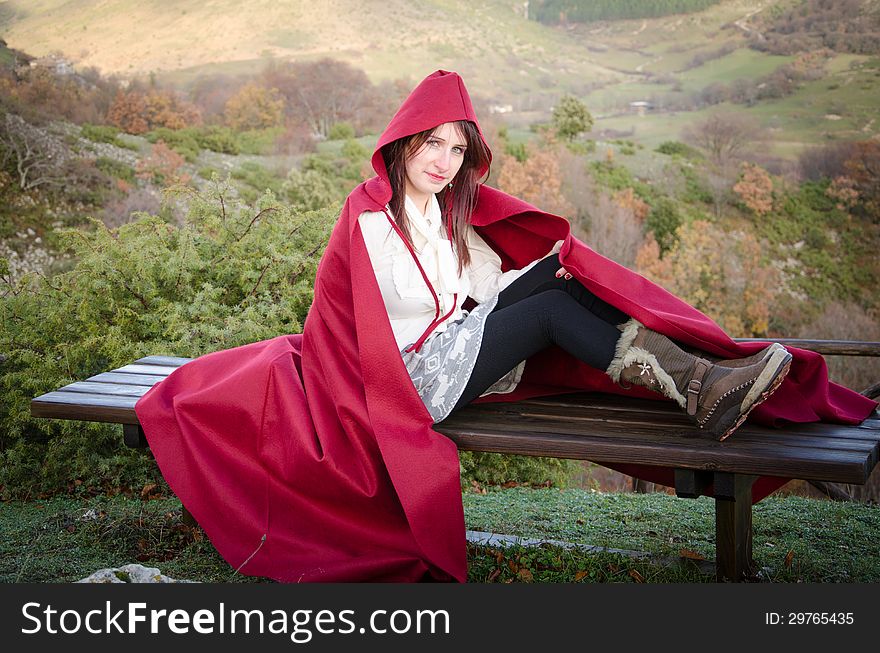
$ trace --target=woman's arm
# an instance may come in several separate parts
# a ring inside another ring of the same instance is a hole
[[[535,260],[523,268],[501,272],[501,259],[479,235],[470,227],[468,235],[468,247],[472,262],[467,270],[471,287],[470,296],[478,302],[483,302],[501,291],[541,260],[560,251],[563,241],[557,241],[553,248],[540,259]]]

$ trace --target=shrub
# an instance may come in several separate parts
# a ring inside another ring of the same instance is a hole
[[[99,125],[83,124],[81,131],[81,135],[85,138],[94,142],[107,143],[120,147],[126,147],[125,143],[119,139],[119,129],[113,126],[105,125]]]
[[[692,157],[695,153],[694,149],[686,144],[679,141],[665,141],[656,148],[656,152],[672,156]]]
[[[574,473],[580,466],[577,461],[553,458],[521,456],[479,452],[460,452],[462,487],[471,486],[473,481],[481,485],[499,485],[510,482],[534,485],[550,485],[564,488],[570,481]]]
[[[164,142],[167,146],[182,156],[189,162],[194,162],[202,148],[190,130],[174,130],[162,127],[145,134],[146,139],[151,143],[155,144],[160,141]]]
[[[665,254],[675,243],[677,239],[677,231],[682,223],[682,219],[674,203],[666,198],[661,198],[652,209],[645,222],[645,232],[652,232],[659,246],[661,255]]]
[[[231,173],[232,178],[239,182],[237,187],[243,199],[248,202],[254,202],[257,198],[268,190],[276,196],[282,192],[282,179],[270,170],[254,162],[244,162]]]
[[[101,171],[111,177],[122,180],[128,183],[134,183],[135,177],[135,171],[131,166],[108,157],[98,157],[95,161],[95,166]]]
[[[342,140],[353,139],[355,136],[355,128],[348,122],[337,122],[329,129],[328,140]]]
[[[227,187],[216,183],[205,196],[189,190],[188,216],[180,227],[149,215],[112,231],[95,220],[91,230],[63,230],[63,243],[77,262],[71,270],[55,277],[27,276],[14,286],[4,279],[0,284],[0,350],[5,355],[0,360],[0,483],[6,496],[27,496],[35,493],[64,491],[68,487],[111,489],[139,486],[156,475],[152,461],[142,453],[125,449],[115,428],[105,425],[30,418],[29,402],[32,397],[149,354],[198,355],[301,330],[311,300],[316,266],[338,212],[336,207],[317,212],[297,212],[264,196],[254,209],[233,202]]]
[[[201,127],[189,128],[183,131],[191,135],[200,148],[226,154],[237,155],[240,151],[237,134],[230,128],[217,125],[210,125]]]
[[[244,131],[237,134],[237,144],[241,154],[260,155],[271,154],[275,148],[275,144],[278,139],[285,131],[285,127],[274,127],[270,128]]]

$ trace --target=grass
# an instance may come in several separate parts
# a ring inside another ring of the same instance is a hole
[[[468,544],[469,582],[646,582],[650,583],[711,582],[715,579],[697,560],[714,560],[714,513],[711,499],[681,500],[662,493],[648,494],[600,493],[579,489],[512,489],[463,494],[467,529],[637,552],[641,555],[551,545],[502,547]],[[69,582],[86,576],[98,569],[136,563],[158,568],[169,577],[207,582],[258,582],[266,580],[236,575],[198,528],[189,528],[181,523],[180,503],[175,499],[140,500],[120,496],[82,499],[62,497],[33,502],[0,503],[0,582]],[[880,582],[880,508],[856,503],[839,503],[791,496],[767,499],[755,507],[754,556],[765,582]]]

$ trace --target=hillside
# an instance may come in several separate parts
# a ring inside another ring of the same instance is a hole
[[[62,0],[11,0],[0,4],[0,33],[9,44],[39,57],[58,50],[80,67],[95,66],[104,72],[128,77],[156,73],[161,80],[184,86],[206,73],[253,75],[269,60],[308,60],[332,56],[364,70],[373,82],[401,78],[418,79],[439,67],[461,72],[475,95],[492,102],[512,106],[504,121],[515,130],[525,130],[534,123],[545,121],[559,94],[569,92],[583,99],[596,118],[597,134],[624,135],[649,147],[680,136],[682,127],[717,109],[742,113],[774,137],[765,149],[771,156],[791,160],[810,144],[869,137],[877,133],[873,118],[878,97],[877,55],[829,52],[808,71],[810,77],[777,94],[761,91],[767,84],[784,84],[798,56],[758,51],[752,47],[772,21],[793,5],[787,0],[725,0],[701,12],[648,19],[604,21],[555,27],[524,19],[521,3],[505,0],[471,3],[464,0],[433,0],[414,5],[406,0],[375,1],[325,0],[316,4],[302,0],[237,2],[229,0],[140,3],[130,0],[73,3]],[[634,113],[629,103],[638,101],[650,105],[648,112]]]
[[[0,8],[0,28],[11,47],[22,47],[37,56],[60,50],[81,66],[96,66],[104,72],[128,75],[159,71],[245,70],[259,64],[265,57],[305,59],[329,56],[361,67],[375,80],[407,76],[417,78],[439,67],[455,68],[475,81],[487,95],[502,89],[512,92],[539,88],[539,83],[569,85],[583,79],[607,81],[620,76],[596,63],[585,42],[517,15],[511,2],[501,0],[473,3],[462,0],[436,0],[415,4],[406,0],[323,0],[320,4],[303,0],[252,0],[246,3],[229,0],[144,3],[133,0],[106,0],[95,3],[71,3],[64,0],[10,0]]]

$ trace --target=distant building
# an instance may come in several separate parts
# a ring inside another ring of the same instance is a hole
[[[653,103],[646,101],[634,101],[629,103],[629,107],[630,111],[638,115],[643,116],[648,111],[653,109],[654,107]]]
[[[63,76],[74,75],[75,71],[72,63],[68,60],[60,56],[52,54],[47,56],[34,59],[29,62],[32,68],[43,68],[48,69],[56,75]]]
[[[513,111],[512,105],[508,104],[504,105],[490,105],[489,112],[493,114],[498,113],[509,113]]]

